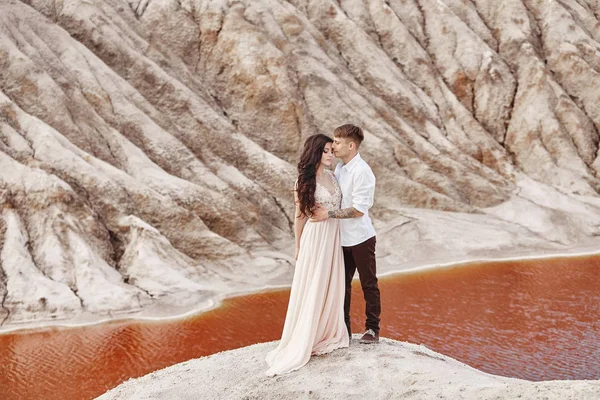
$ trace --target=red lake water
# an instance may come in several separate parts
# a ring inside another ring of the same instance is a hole
[[[580,379],[600,379],[600,256],[484,263],[385,277],[379,280],[382,297],[381,335],[398,340],[419,343],[488,373],[531,380]],[[221,307],[189,318],[156,322],[123,321],[76,328],[49,328],[0,335],[0,389],[3,399],[85,399],[94,398],[124,381],[184,361],[222,351],[280,338],[289,296],[289,290],[278,290],[227,299]],[[353,331],[358,334],[364,326],[364,303],[359,285],[355,282],[352,311]]]

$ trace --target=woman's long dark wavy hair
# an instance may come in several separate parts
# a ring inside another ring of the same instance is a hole
[[[300,213],[299,217],[303,216],[310,217],[315,207],[316,173],[321,161],[326,143],[332,143],[333,139],[323,134],[317,134],[308,137],[304,144],[304,147],[298,165],[298,174],[297,191]]]

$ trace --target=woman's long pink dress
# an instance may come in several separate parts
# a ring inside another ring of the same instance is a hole
[[[269,376],[282,374],[299,369],[307,363],[313,354],[324,354],[339,348],[348,347],[349,339],[343,311],[345,288],[343,254],[340,239],[339,219],[329,219],[322,222],[306,222],[301,236],[299,253],[296,265],[282,337],[278,347],[267,354],[266,358],[269,368],[266,373]],[[335,193],[330,193],[325,187],[318,184],[315,193],[315,201],[329,210],[339,210],[341,203],[341,191],[334,176],[330,173],[335,186]]]

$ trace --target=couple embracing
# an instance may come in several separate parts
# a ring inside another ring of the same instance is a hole
[[[366,303],[366,330],[360,339],[360,343],[375,343],[379,341],[380,294],[376,274],[375,250],[376,236],[368,211],[373,204],[376,179],[367,163],[362,159],[358,151],[364,137],[361,127],[348,124],[334,129],[334,139],[321,134],[311,136],[306,140],[298,166],[298,179],[295,186],[296,217],[294,226],[296,241],[296,265],[282,337],[277,348],[269,353],[266,358],[269,368],[265,374],[271,376],[286,373],[298,369],[307,363],[312,355],[326,354],[338,348],[348,347],[351,336],[350,319],[351,282],[357,269]],[[328,168],[332,165],[334,156],[342,160],[332,173]]]

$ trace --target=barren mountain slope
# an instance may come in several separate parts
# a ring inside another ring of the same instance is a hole
[[[600,222],[600,135],[600,3],[589,0],[387,0],[91,0],[1,0],[0,7],[0,319],[4,327],[29,321],[145,310],[154,306],[195,307],[230,292],[289,282],[292,267],[293,184],[299,147],[307,135],[330,132],[348,121],[363,126],[367,137],[360,151],[378,178],[376,202],[372,212],[379,235],[380,271],[397,270],[424,263],[596,245]]]

